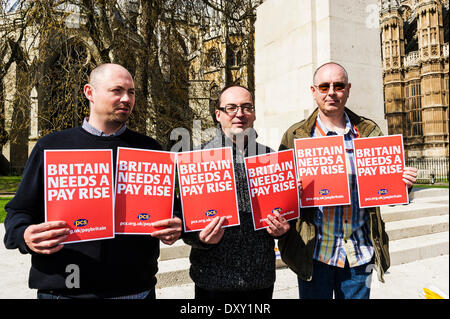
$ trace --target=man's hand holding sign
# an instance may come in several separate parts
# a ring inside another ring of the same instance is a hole
[[[224,234],[225,230],[223,227],[224,226],[226,221],[226,217],[222,216],[222,217],[217,216],[199,233],[199,237],[200,241],[206,244],[215,244],[219,243],[222,238]]]
[[[174,216],[174,218],[157,221],[151,224],[155,228],[164,228],[156,231],[150,234],[153,237],[159,238],[164,244],[171,245],[177,241],[181,235],[182,229],[182,222],[180,218]]]
[[[67,238],[69,234],[70,229],[65,221],[51,221],[33,225],[28,226],[24,233],[24,238],[25,242],[29,248],[36,253],[41,254],[51,254],[55,253],[59,251],[64,247],[62,244]]]

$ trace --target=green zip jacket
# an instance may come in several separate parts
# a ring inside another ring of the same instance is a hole
[[[313,274],[313,255],[316,238],[316,231],[314,221],[314,216],[315,208],[306,208],[300,210],[300,218],[292,225],[290,230],[286,235],[279,239],[278,244],[282,259],[302,280],[311,281]],[[385,231],[384,223],[382,220],[379,207],[365,208],[369,216],[368,220],[370,232],[370,236],[374,249],[374,261],[379,281],[384,282],[384,274],[390,266],[390,262],[388,242],[388,236]],[[279,150],[294,149],[294,139],[303,138],[310,138],[317,118],[318,110],[317,107],[312,115],[307,119],[292,125],[284,134],[280,145]],[[360,116],[345,108],[345,110],[352,124],[356,126],[362,137],[373,137],[383,135],[381,129],[371,120]]]

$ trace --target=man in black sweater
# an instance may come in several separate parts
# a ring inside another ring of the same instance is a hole
[[[253,123],[255,119],[255,113],[252,94],[245,88],[237,85],[233,85],[222,90],[219,96],[219,105],[215,112],[216,118],[219,123],[216,136],[202,147],[202,149],[218,148],[232,146],[240,225],[224,228],[225,217],[216,217],[202,231],[183,234],[182,238],[186,243],[192,246],[190,257],[191,264],[190,275],[195,284],[195,298],[203,300],[227,299],[244,300],[242,299],[265,300],[272,298],[276,272],[275,265],[274,238],[281,236],[289,230],[289,223],[278,213],[274,216],[268,215],[268,223],[269,227],[264,230],[254,230],[247,180],[244,163],[244,157],[271,152],[270,148],[256,142],[256,133],[253,128]]]
[[[168,244],[172,244],[181,236],[181,220],[177,217],[154,223],[154,227],[164,227],[150,236],[140,235],[117,235],[112,239],[73,243],[69,245],[62,244],[70,231],[65,221],[45,222],[44,183],[44,149],[112,149],[114,162],[116,161],[117,147],[126,147],[161,150],[159,143],[153,139],[128,129],[125,124],[134,107],[135,97],[134,83],[131,74],[122,66],[115,64],[103,64],[93,70],[90,75],[89,83],[85,85],[84,92],[90,104],[90,117],[85,119],[82,126],[49,134],[38,141],[27,162],[20,185],[15,196],[5,207],[7,214],[5,221],[6,234],[4,240],[6,248],[13,249],[18,248],[21,253],[31,253],[32,263],[29,278],[29,287],[38,289],[38,298],[155,298],[156,273],[158,269],[157,262],[159,255],[159,239]]]

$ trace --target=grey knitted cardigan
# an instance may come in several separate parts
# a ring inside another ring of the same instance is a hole
[[[233,158],[239,210],[240,225],[225,228],[224,236],[217,245],[208,245],[201,242],[198,238],[199,232],[185,233],[182,238],[184,242],[192,246],[190,257],[190,275],[195,284],[203,289],[228,290],[239,290],[262,289],[270,287],[275,281],[275,265],[274,238],[264,229],[256,231],[254,230],[244,162],[244,157],[273,152],[270,148],[256,142],[256,132],[251,129],[243,152],[239,151],[235,144],[223,134],[219,126],[215,137],[209,142],[202,145],[202,149],[216,148],[228,146],[233,147]]]

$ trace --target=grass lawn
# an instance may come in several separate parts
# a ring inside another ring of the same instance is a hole
[[[449,188],[449,184],[447,183],[437,183],[435,184],[416,184],[412,187],[415,188]]]
[[[0,198],[0,223],[3,223],[6,215],[6,213],[4,209],[5,205],[13,198],[11,197],[7,198]]]
[[[0,176],[0,193],[6,193],[10,192],[14,193],[18,187],[21,180],[21,176]]]
[[[18,187],[21,180],[21,176],[0,176],[0,194],[3,193],[15,193]],[[5,205],[12,199],[13,195],[6,197],[0,197],[0,223],[3,223],[6,215],[6,213],[4,209]]]

